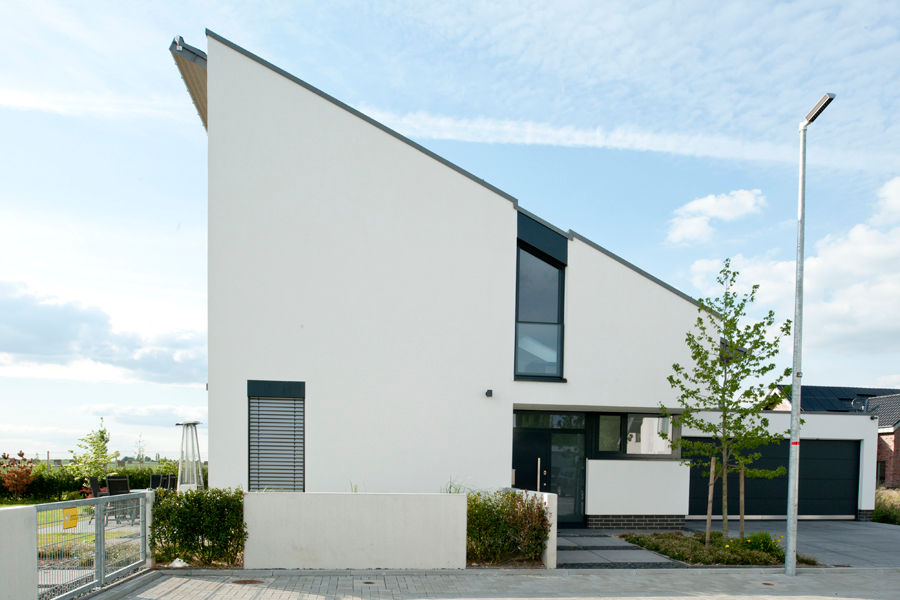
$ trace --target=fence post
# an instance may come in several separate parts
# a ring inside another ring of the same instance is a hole
[[[98,587],[103,585],[105,577],[105,517],[106,507],[103,500],[99,498],[95,508],[95,534],[94,543],[95,579]]]

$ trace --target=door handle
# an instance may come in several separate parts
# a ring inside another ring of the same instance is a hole
[[[539,456],[537,459],[537,482],[536,491],[540,491],[541,489],[541,459]]]

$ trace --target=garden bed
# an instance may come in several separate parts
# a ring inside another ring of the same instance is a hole
[[[745,538],[725,538],[721,532],[712,532],[709,547],[705,546],[705,533],[684,534],[680,532],[640,534],[631,533],[620,536],[626,541],[670,558],[693,565],[710,565],[733,566],[739,565],[758,566],[775,566],[783,564],[785,555],[781,538],[773,538],[770,534],[763,532],[754,534]],[[812,557],[797,554],[798,564],[817,565],[817,561]]]

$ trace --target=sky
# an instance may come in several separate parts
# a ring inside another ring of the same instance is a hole
[[[759,283],[758,314],[773,308],[779,321],[793,317],[800,121],[826,91],[837,98],[808,129],[803,373],[805,385],[900,386],[900,2],[530,2],[183,2],[63,2],[0,3],[0,206],[0,450],[63,458],[103,418],[115,450],[178,457],[181,420],[206,421],[206,135],[167,48],[175,35],[204,50],[206,27],[389,126],[519,199],[520,206],[565,230],[574,230],[695,298],[716,295],[715,274],[729,256],[746,286]],[[779,361],[791,365],[789,339]],[[200,425],[201,450],[206,457],[206,428]]]

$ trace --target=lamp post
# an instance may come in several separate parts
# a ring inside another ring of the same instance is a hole
[[[789,464],[785,562],[785,575],[796,575],[796,564],[799,464],[801,390],[802,326],[804,255],[805,172],[806,152],[806,132],[808,125],[814,121],[834,99],[835,95],[827,92],[799,124],[800,142],[799,189],[798,194],[798,227],[796,273],[795,312],[793,335],[793,357]]]

